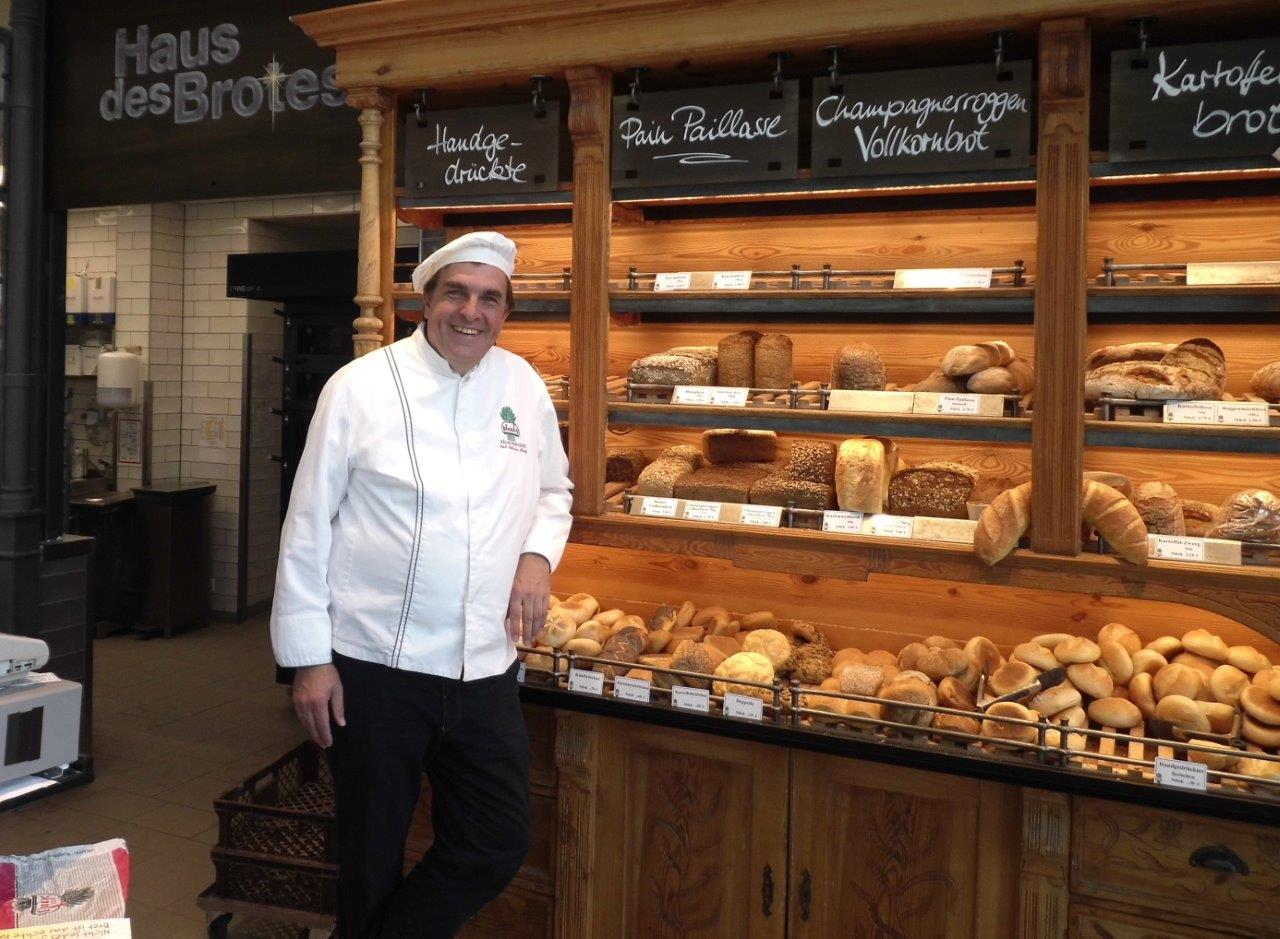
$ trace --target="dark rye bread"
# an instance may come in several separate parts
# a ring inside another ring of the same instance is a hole
[[[722,338],[718,344],[717,373],[717,381],[719,385],[729,387],[755,387],[755,346],[763,334],[756,331],[742,331]]]
[[[675,498],[723,502],[748,503],[751,489],[755,482],[774,471],[775,467],[771,464],[747,463],[729,464],[706,466],[681,477],[674,487]]]
[[[641,472],[649,462],[643,451],[635,448],[622,448],[609,451],[606,458],[606,482],[621,482],[633,484],[637,481]]]
[[[703,456],[709,464],[723,464],[751,462],[773,462],[777,457],[777,436],[774,431],[758,430],[714,429],[704,431],[701,439]]]
[[[670,498],[674,496],[674,486],[680,479],[694,471],[702,465],[702,456],[697,448],[687,445],[678,445],[668,449],[640,472],[636,486],[636,495]]]
[[[812,482],[794,478],[784,473],[775,473],[760,478],[752,485],[749,495],[750,502],[754,504],[781,506],[792,504],[797,508],[821,510],[836,508],[835,491],[833,485]]]
[[[779,334],[763,334],[755,345],[754,364],[755,379],[754,387],[773,389],[788,389],[793,381],[793,344],[789,335]]]
[[[788,461],[783,473],[795,479],[834,487],[837,445],[823,441],[797,440],[792,443]]]
[[[831,384],[832,388],[844,390],[881,390],[885,389],[886,375],[883,359],[874,348],[864,342],[854,342],[845,344],[838,348],[833,358]]]
[[[978,481],[978,473],[970,467],[949,461],[938,461],[923,464],[918,467],[902,470],[894,474],[889,485],[887,512],[897,515],[968,519],[967,503],[971,498]]]

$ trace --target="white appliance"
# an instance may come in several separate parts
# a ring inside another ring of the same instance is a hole
[[[88,282],[87,295],[87,313],[94,314],[107,314],[115,312],[116,290],[116,274],[89,274],[85,276]]]
[[[79,683],[59,679],[56,675],[34,671],[48,662],[48,645],[41,640],[0,633],[0,784],[74,762],[78,757],[82,688]]]
[[[34,638],[0,633],[0,688],[45,665],[50,657],[47,644],[42,640]]]
[[[66,275],[66,292],[65,313],[70,314],[83,314],[88,312],[88,287],[86,275],[75,273]]]

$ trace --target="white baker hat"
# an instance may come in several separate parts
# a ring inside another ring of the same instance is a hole
[[[501,270],[509,280],[513,272],[517,248],[514,242],[500,233],[493,231],[467,233],[449,242],[431,254],[416,267],[411,278],[415,293],[422,293],[426,284],[440,269],[449,264],[461,262],[472,262],[488,264]]]

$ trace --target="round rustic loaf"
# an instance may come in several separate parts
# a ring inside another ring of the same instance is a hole
[[[1260,397],[1273,402],[1280,401],[1280,361],[1265,364],[1253,374],[1250,383],[1251,390]]]
[[[840,346],[835,353],[832,366],[831,385],[833,389],[854,390],[883,390],[886,382],[886,375],[883,360],[875,349],[863,342],[852,342]]]

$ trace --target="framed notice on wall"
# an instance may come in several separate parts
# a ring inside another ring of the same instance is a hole
[[[727,182],[794,179],[797,175],[798,153],[799,89],[797,80],[781,82],[642,93],[633,100],[630,95],[615,96],[613,104],[612,181],[614,188],[679,185],[702,185]]]
[[[988,64],[845,76],[836,89],[820,79],[814,82],[811,155],[812,174],[816,178],[923,173],[1027,167],[1030,163],[1032,63],[1026,60],[1005,63],[998,76],[993,64]]]
[[[1114,162],[1255,157],[1280,166],[1280,47],[1280,36],[1261,39],[1150,48],[1142,55],[1136,50],[1119,51],[1112,54],[1109,143],[1109,158]]]

